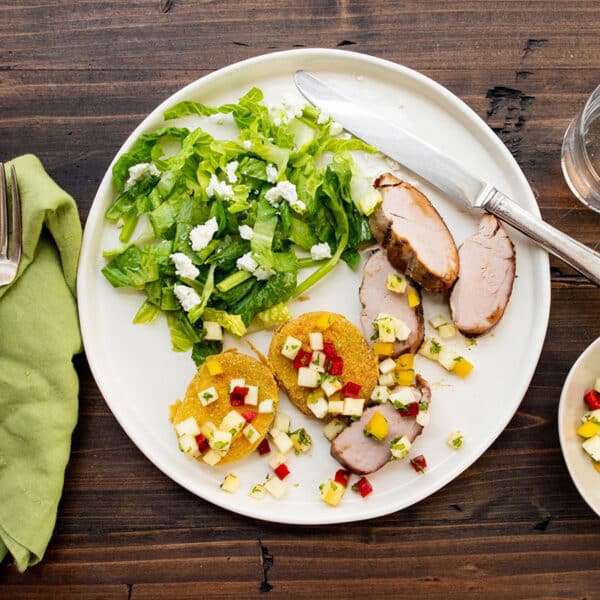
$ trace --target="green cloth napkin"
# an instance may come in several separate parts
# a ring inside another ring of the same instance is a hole
[[[10,286],[0,287],[0,561],[10,551],[20,572],[41,560],[54,529],[58,505],[62,492],[65,468],[69,457],[72,432],[76,424],[78,411],[78,379],[72,364],[73,355],[82,350],[76,305],[76,272],[81,240],[81,226],[75,201],[51,179],[36,156],[24,155],[9,163],[16,166],[22,205],[23,231],[23,254],[18,277]]]

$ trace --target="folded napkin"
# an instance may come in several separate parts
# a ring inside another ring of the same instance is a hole
[[[72,364],[73,355],[82,351],[75,297],[76,272],[81,240],[81,227],[75,201],[51,179],[36,156],[24,155],[9,163],[16,166],[22,205],[23,233],[23,254],[18,277],[10,286],[0,287],[0,561],[10,552],[20,572],[41,560],[53,531],[64,479],[64,471],[69,458],[71,438],[78,414],[78,379]]]

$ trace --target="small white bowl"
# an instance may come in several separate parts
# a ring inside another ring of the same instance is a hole
[[[581,422],[581,417],[588,409],[583,400],[584,393],[592,388],[597,377],[600,377],[600,338],[598,338],[581,354],[569,372],[562,390],[559,406],[558,417],[559,436],[563,454],[568,470],[575,485],[580,494],[590,507],[600,516],[600,473],[595,470],[590,459],[581,446],[583,440],[575,433]]]

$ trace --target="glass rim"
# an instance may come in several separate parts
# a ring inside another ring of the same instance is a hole
[[[582,153],[585,165],[590,172],[598,179],[600,179],[600,174],[591,162],[585,141],[585,133],[584,129],[587,121],[594,110],[598,109],[599,114],[597,118],[600,119],[600,83],[590,94],[578,118],[578,133],[581,139]]]

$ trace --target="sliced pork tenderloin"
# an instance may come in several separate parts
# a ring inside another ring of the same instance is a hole
[[[386,250],[389,260],[397,269],[406,274],[428,291],[441,292],[450,289],[457,277],[459,268],[458,252],[453,239],[444,221],[425,195],[411,185],[388,173],[381,176],[375,181],[375,185],[382,195],[382,202],[370,218],[370,227],[377,242]]]
[[[501,319],[511,296],[515,274],[515,256],[514,247],[506,231],[499,221],[492,214],[484,214],[480,220],[478,232],[464,241],[459,250],[460,262],[460,275],[450,295],[450,306],[453,320],[460,332],[469,337],[481,335],[491,330]]]
[[[367,340],[373,340],[376,334],[374,323],[379,314],[388,314],[404,322],[411,330],[409,337],[404,341],[398,341],[394,342],[393,358],[408,352],[413,353],[417,351],[423,341],[424,333],[424,322],[422,304],[412,308],[408,305],[407,294],[410,288],[420,295],[419,291],[407,277],[407,293],[401,293],[394,292],[387,288],[387,278],[390,273],[398,275],[398,271],[390,264],[384,252],[377,250],[370,257],[365,264],[363,270],[363,278],[359,293],[360,301],[362,305],[361,316],[361,326]]]
[[[346,468],[357,474],[367,474],[376,471],[388,463],[391,457],[390,443],[396,438],[406,435],[411,443],[421,434],[423,427],[416,422],[416,417],[403,417],[400,412],[389,402],[379,405],[370,407],[366,409],[360,419],[345,429],[331,442],[331,455]],[[380,412],[386,420],[388,425],[388,434],[385,439],[379,441],[365,435],[364,430],[375,412]],[[416,402],[431,402],[431,391],[427,382],[422,377],[417,376],[416,385],[411,387]]]

